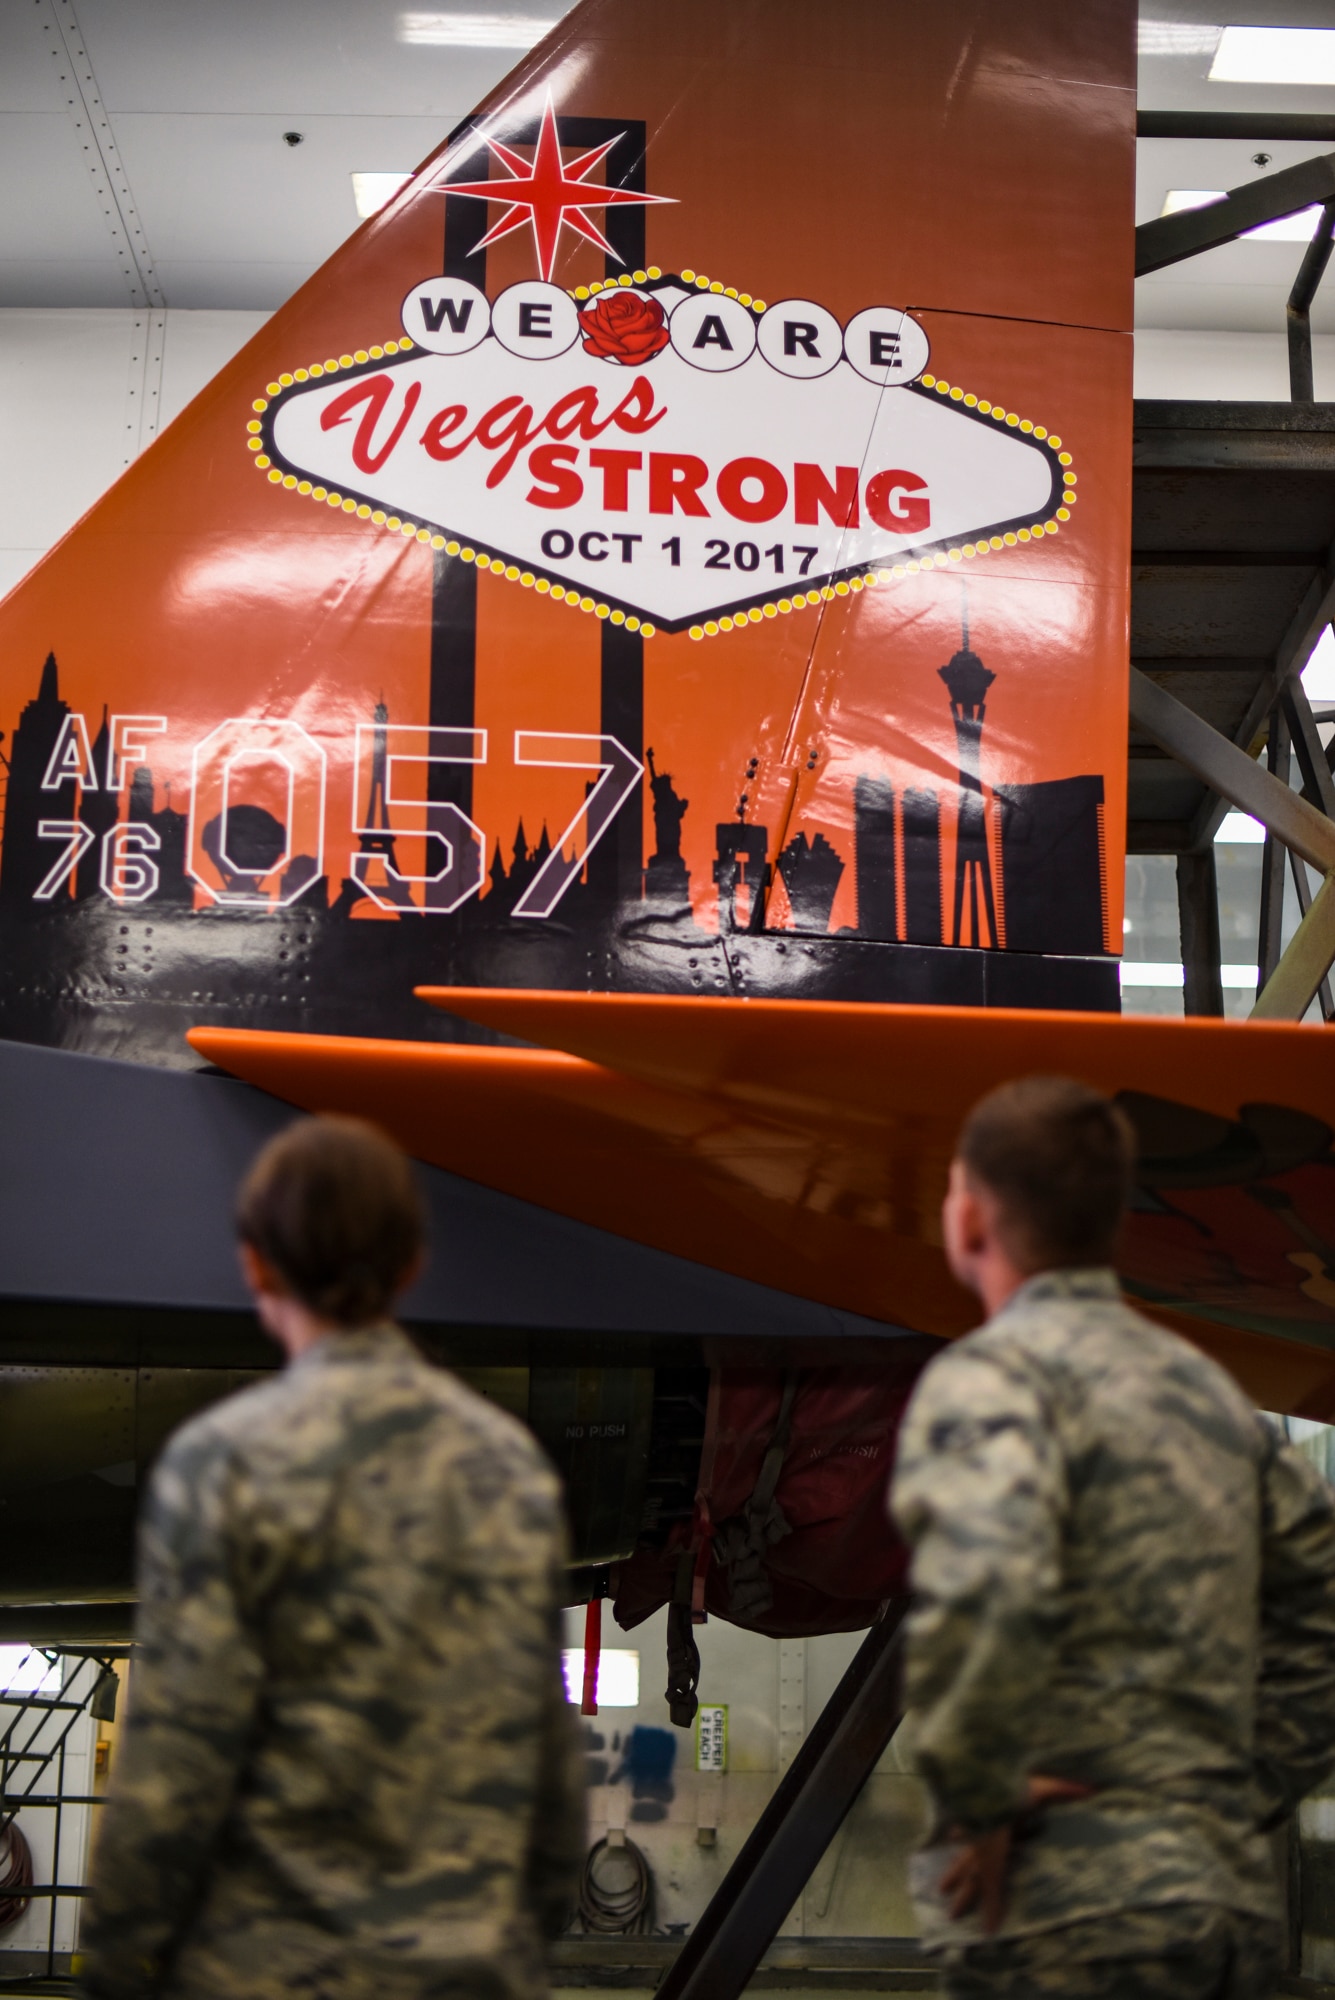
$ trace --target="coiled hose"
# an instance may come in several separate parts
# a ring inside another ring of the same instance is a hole
[[[653,1923],[653,1879],[646,1857],[634,1842],[624,1838],[614,1847],[604,1838],[595,1843],[586,1856],[581,1878],[579,1897],[579,1916],[584,1932],[603,1935],[648,1935]]]
[[[0,1830],[0,1890],[24,1890],[33,1885],[33,1865],[31,1851],[23,1833],[12,1820]],[[0,1898],[0,1930],[19,1921],[31,1906],[31,1896],[6,1894]]]

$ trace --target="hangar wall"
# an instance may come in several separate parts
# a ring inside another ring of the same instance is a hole
[[[638,1706],[606,1705],[584,1723],[591,1844],[620,1830],[643,1851],[653,1874],[655,1929],[682,1936],[707,1903],[860,1644],[861,1632],[778,1642],[713,1619],[695,1631],[701,1655],[700,1701],[706,1710],[722,1704],[728,1710],[723,1770],[699,1769],[698,1730],[671,1729],[662,1692],[666,1674],[666,1613],[661,1611],[627,1634],[619,1630],[604,1607],[604,1651],[633,1651],[639,1658]],[[784,1939],[909,1939],[917,1933],[907,1885],[907,1861],[925,1826],[925,1794],[908,1771],[900,1731],[779,1932]],[[583,1607],[566,1612],[566,1648],[582,1645]]]
[[[0,595],[6,593],[79,519],[159,429],[165,427],[264,322],[266,313],[222,310],[171,310],[152,314],[128,309],[0,309]]]
[[[1271,333],[1178,330],[1138,327],[1135,334],[1134,392],[1137,398],[1165,399],[1290,401],[1287,340],[1282,330]],[[1315,383],[1318,399],[1335,399],[1335,336],[1316,336],[1313,341]]]

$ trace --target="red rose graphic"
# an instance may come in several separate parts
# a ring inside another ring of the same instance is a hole
[[[667,346],[669,339],[665,313],[656,299],[618,290],[601,295],[580,314],[583,347],[587,353],[616,361],[623,365],[641,365]]]

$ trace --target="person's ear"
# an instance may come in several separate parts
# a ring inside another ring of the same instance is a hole
[[[956,1159],[951,1162],[948,1186],[942,1208],[942,1239],[947,1261],[952,1273],[960,1283],[970,1287],[974,1260],[985,1239],[985,1232],[976,1194],[962,1162]]]
[[[993,1213],[995,1205],[970,1179],[966,1172],[961,1168],[960,1224],[963,1247],[970,1257],[982,1256],[990,1246],[995,1234]]]

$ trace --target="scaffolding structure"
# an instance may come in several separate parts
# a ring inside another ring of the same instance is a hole
[[[59,1991],[64,1987],[45,1984],[57,1979],[57,1912],[61,1901],[82,1899],[88,1892],[85,1884],[60,1880],[65,1811],[73,1807],[92,1807],[102,1803],[102,1795],[94,1791],[70,1792],[66,1785],[66,1760],[72,1732],[83,1714],[113,1720],[118,1682],[114,1662],[127,1656],[129,1647],[105,1645],[92,1649],[31,1647],[14,1678],[16,1682],[32,1678],[22,1670],[31,1662],[46,1663],[35,1686],[0,1691],[0,1709],[10,1712],[0,1732],[0,1835],[6,1832],[24,1810],[49,1810],[53,1815],[51,1880],[0,1889],[0,1899],[48,1904],[43,1985],[35,1986],[31,1975],[10,1981],[3,1974],[3,1955],[0,1951],[0,1990]]]

